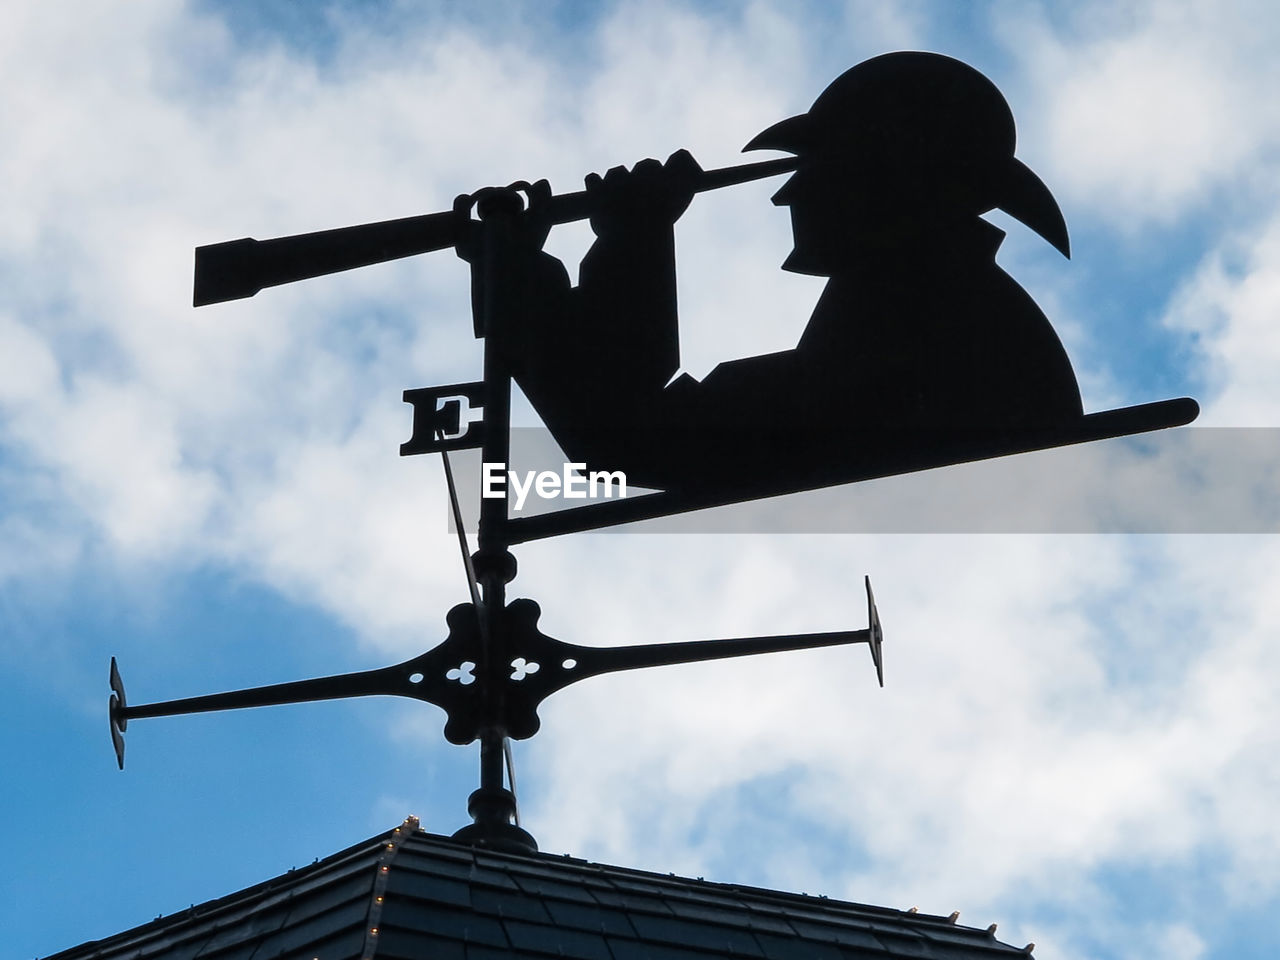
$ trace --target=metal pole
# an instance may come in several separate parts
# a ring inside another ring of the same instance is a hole
[[[504,789],[502,743],[507,732],[496,723],[502,712],[503,667],[507,646],[503,622],[506,583],[512,560],[507,544],[508,492],[504,483],[501,498],[481,498],[477,546],[477,574],[482,589],[481,630],[483,658],[485,713],[493,722],[481,736],[481,790]],[[481,462],[507,465],[509,454],[510,374],[500,350],[491,341],[502,321],[502,311],[498,249],[505,238],[499,235],[510,227],[511,204],[513,197],[498,196],[478,212],[482,218],[481,287],[483,298],[481,332],[484,337],[484,381],[486,385],[486,430]]]
[[[509,551],[508,490],[504,483],[501,497],[481,498],[475,569],[483,600],[478,611],[482,651],[479,667],[484,725],[480,735],[480,784],[467,806],[475,822],[454,836],[482,845],[522,852],[536,852],[536,844],[531,836],[514,824],[515,800],[504,779],[506,737],[504,692],[510,655],[505,620],[505,585],[515,577],[515,560]],[[479,334],[484,338],[485,438],[482,447],[482,462],[508,465],[511,375],[500,348],[491,341],[499,333],[510,292],[501,288],[500,249],[513,218],[522,210],[522,201],[514,191],[496,192],[478,207],[481,220]]]

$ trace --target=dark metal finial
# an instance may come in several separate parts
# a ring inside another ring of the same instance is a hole
[[[532,854],[539,852],[533,836],[514,823],[516,804],[514,796],[510,790],[481,788],[473,792],[468,799],[468,812],[473,818],[474,822],[452,834],[455,839],[477,847],[511,853]]]

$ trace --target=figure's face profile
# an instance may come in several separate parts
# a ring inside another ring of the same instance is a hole
[[[771,198],[774,205],[789,208],[793,235],[793,249],[781,267],[791,272],[819,276],[830,276],[835,270],[839,251],[832,249],[832,243],[823,241],[840,229],[841,221],[849,222],[849,218],[841,214],[840,208],[845,205],[836,198],[841,194],[851,192],[846,185],[843,190],[828,177],[824,177],[811,169],[800,169]]]
[[[789,272],[828,277],[847,270],[861,257],[910,242],[916,236],[928,230],[930,204],[922,203],[924,191],[902,176],[889,176],[849,157],[808,162],[801,166],[771,198],[774,205],[789,208],[793,235],[793,250],[781,266]]]

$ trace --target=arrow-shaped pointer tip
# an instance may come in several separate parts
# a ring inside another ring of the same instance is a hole
[[[869,645],[880,688],[884,687],[882,651],[883,632],[870,581],[869,576],[864,577],[868,606],[869,636]]]
[[[110,664],[109,684],[113,692],[109,701],[109,722],[112,741],[119,769],[123,771],[124,761],[124,739],[123,734],[127,726],[127,719],[121,715],[127,704],[123,683],[118,670],[116,659],[112,656]]]

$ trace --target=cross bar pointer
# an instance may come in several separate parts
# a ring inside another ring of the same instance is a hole
[[[111,660],[109,716],[112,740],[118,764],[123,770],[124,734],[129,720],[361,696],[392,695],[414,698],[438,706],[446,712],[445,738],[461,746],[480,738],[488,730],[519,740],[533,736],[541,726],[536,709],[546,697],[582,679],[619,671],[846,644],[868,643],[879,682],[883,687],[882,629],[868,577],[866,581],[869,627],[860,630],[636,645],[604,648],[567,643],[543,634],[536,625],[542,611],[535,601],[518,598],[501,611],[501,641],[492,664],[485,665],[487,644],[482,643],[476,606],[459,603],[447,614],[450,635],[434,649],[400,664],[372,670],[134,706],[128,705],[115,658]]]

